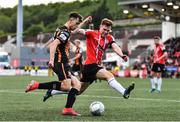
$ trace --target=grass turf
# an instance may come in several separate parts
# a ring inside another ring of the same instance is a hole
[[[81,113],[82,115],[81,117],[77,117],[63,116],[60,114],[65,105],[67,95],[58,95],[54,96],[48,100],[44,104],[42,101],[43,94],[47,91],[43,90],[37,90],[30,93],[24,93],[25,86],[33,79],[42,82],[47,82],[52,80],[56,80],[56,77],[42,77],[20,76],[10,76],[6,77],[1,75],[0,80],[0,121],[135,121],[180,121],[180,88],[179,90],[180,83],[180,79],[163,79],[162,89],[162,93],[149,93],[150,85],[148,79],[122,78],[116,78],[123,86],[127,87],[132,81],[135,82],[135,89],[128,100],[124,99],[121,95],[108,86],[104,80],[100,83],[93,83],[82,95],[78,96],[76,102],[74,106],[75,110]],[[89,104],[94,101],[101,101],[105,106],[105,111],[103,116],[96,117],[91,115],[89,111]]]

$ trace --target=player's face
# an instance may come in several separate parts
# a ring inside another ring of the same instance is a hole
[[[77,28],[80,23],[79,20],[79,18],[71,18],[69,19],[70,27],[72,30],[73,30]]]
[[[160,40],[158,39],[154,39],[154,43],[157,44],[161,43],[160,42]]]
[[[76,41],[75,40],[75,45],[78,46],[80,45],[80,42]]]
[[[101,25],[100,26],[100,30],[101,36],[105,36],[111,32],[111,26]]]

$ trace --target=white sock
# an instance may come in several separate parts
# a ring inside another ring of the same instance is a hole
[[[52,90],[51,93],[51,95],[64,94],[68,94],[68,92],[60,91],[56,90]]]
[[[153,79],[155,84],[159,83],[157,81],[157,77],[154,77]]]
[[[157,84],[157,90],[160,91],[161,91],[162,80],[161,76],[160,78],[157,78],[158,83]]]
[[[114,89],[123,95],[124,95],[125,88],[119,83],[118,83],[114,77],[108,80],[108,84]]]
[[[151,88],[154,89],[155,89],[155,85],[154,78],[150,78]]]

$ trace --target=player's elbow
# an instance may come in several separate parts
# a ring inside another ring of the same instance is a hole
[[[51,43],[49,46],[50,51],[52,51],[54,48],[54,44]]]
[[[83,29],[78,29],[77,32],[78,33],[85,35],[85,30]]]

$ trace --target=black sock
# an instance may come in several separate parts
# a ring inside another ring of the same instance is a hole
[[[38,89],[50,89],[57,90],[61,90],[61,82],[57,81],[51,81],[53,82],[41,83],[39,84]]]
[[[69,91],[67,100],[65,108],[72,108],[73,105],[76,99],[76,95],[78,94],[78,90],[74,88],[70,88],[72,89]]]

